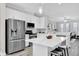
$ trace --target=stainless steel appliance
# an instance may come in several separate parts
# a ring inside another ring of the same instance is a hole
[[[37,38],[37,33],[33,33],[33,31],[31,30],[26,30],[25,34],[28,34],[29,35],[29,39]],[[30,41],[28,47],[32,46],[33,45]]]
[[[33,33],[33,31],[31,30],[26,30],[25,34],[28,34],[29,35],[29,39],[36,38],[37,38],[37,33]]]
[[[29,39],[37,38],[37,33],[31,33],[33,34],[29,34]]]
[[[12,19],[6,19],[6,39],[5,37],[6,41],[6,54],[8,54],[22,50],[25,48],[25,21]]]
[[[27,23],[27,28],[34,28],[35,26],[35,24],[33,23]]]

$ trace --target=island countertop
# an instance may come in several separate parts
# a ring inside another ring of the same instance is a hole
[[[54,47],[59,45],[65,40],[67,39],[64,37],[53,37],[52,39],[48,39],[44,37],[45,38],[41,37],[40,38],[28,39],[24,41],[28,42],[32,42],[34,44],[38,44],[49,47]]]

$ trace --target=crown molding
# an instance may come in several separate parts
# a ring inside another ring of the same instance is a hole
[[[23,8],[16,5],[12,4],[9,3],[8,5],[6,2],[6,7],[9,8],[22,12],[30,15],[33,15],[33,13],[23,10]]]

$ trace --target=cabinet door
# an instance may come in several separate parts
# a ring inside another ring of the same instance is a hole
[[[39,27],[44,28],[45,28],[45,17],[42,17],[40,21],[41,21],[40,25],[42,26]]]
[[[70,32],[73,32],[73,26],[71,21],[69,26]]]
[[[36,21],[36,28],[40,28],[40,20],[39,17]]]
[[[46,28],[46,27],[45,24],[46,26],[45,21],[45,17],[39,17],[41,18],[37,19],[37,28]]]
[[[66,23],[65,25],[66,29],[65,32],[69,32],[69,23]]]
[[[64,32],[64,24],[60,24],[61,33],[62,32]]]
[[[75,21],[73,24],[73,32],[76,32],[77,34],[77,28],[78,30],[77,23]]]

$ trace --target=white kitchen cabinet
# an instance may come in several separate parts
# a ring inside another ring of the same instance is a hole
[[[60,24],[61,33],[62,32],[64,32],[64,24]]]
[[[43,27],[43,29],[46,28],[46,18],[45,17],[41,17],[37,19],[37,23],[36,28],[42,29]]]
[[[30,17],[30,21],[31,23],[35,23],[36,22],[36,18],[32,17],[31,19]]]
[[[29,42],[27,42],[25,41],[25,47],[28,47],[29,46]],[[25,40],[27,40],[29,39],[29,35],[25,35]]]
[[[26,18],[26,22],[34,23],[33,22],[32,18],[28,17]]]
[[[38,23],[37,22],[38,18],[34,16],[29,16],[31,17],[26,17],[26,21],[25,19],[26,23],[26,26],[28,22],[33,23],[35,24],[35,28],[37,28]]]
[[[65,32],[69,32],[69,23],[65,23],[65,28],[66,26],[65,31]]]
[[[35,28],[39,28],[40,24],[38,23],[40,23],[39,18],[36,20],[36,24]]]
[[[44,16],[42,19],[41,17],[41,26],[40,27],[42,28],[46,28],[45,24],[46,25],[45,19],[46,20]]]
[[[36,23],[37,17],[36,17],[32,15],[27,15],[26,20],[26,22],[35,23]]]
[[[75,21],[73,24],[73,32],[76,32],[77,34],[77,23]]]

